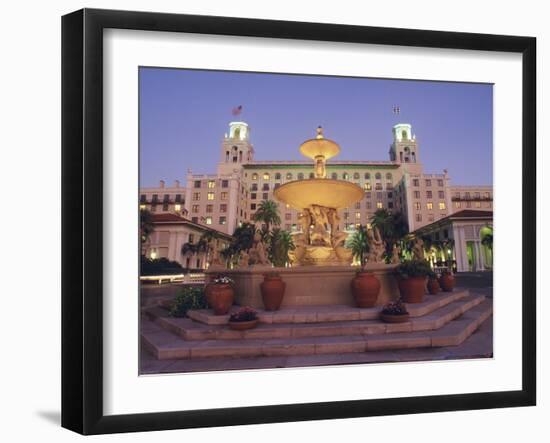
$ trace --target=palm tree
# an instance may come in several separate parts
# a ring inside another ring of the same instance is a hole
[[[269,258],[275,267],[284,267],[288,261],[288,254],[290,250],[294,250],[295,246],[290,232],[275,227],[271,232],[269,238]]]
[[[408,232],[408,225],[405,216],[400,212],[391,212],[386,209],[378,209],[373,215],[371,219],[371,226],[378,229],[383,239],[386,243],[386,253],[390,255],[394,244],[398,243]]]
[[[184,255],[190,253],[194,255],[203,252],[207,252],[209,248],[209,244],[210,240],[218,238],[218,234],[213,231],[205,231],[196,243],[188,242],[183,244],[181,250],[181,254]]]
[[[265,226],[265,231],[269,232],[272,225],[279,225],[281,221],[279,214],[278,205],[275,201],[271,200],[263,200],[259,205],[258,209],[254,215],[254,221],[263,223]]]
[[[140,239],[142,244],[144,244],[154,230],[154,225],[152,219],[152,214],[149,210],[145,209],[140,209]]]
[[[366,262],[366,256],[369,251],[369,245],[367,233],[367,229],[364,225],[359,225],[354,232],[349,238],[346,242],[346,247],[351,249],[352,253],[354,257],[360,259],[361,269],[364,269]]]

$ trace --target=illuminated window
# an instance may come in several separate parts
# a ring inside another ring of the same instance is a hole
[[[477,201],[475,203],[475,207],[477,208],[481,208],[481,202]]]
[[[346,172],[344,172],[342,176],[343,179],[345,180],[349,179],[349,174]]]
[[[364,185],[365,190],[370,191],[372,188],[372,186],[370,182],[366,182]]]
[[[263,175],[263,180],[269,180],[270,178],[270,177],[269,173],[265,172]]]
[[[226,223],[226,217],[224,216],[220,216],[219,219],[219,224],[221,225],[225,225]]]
[[[258,175],[257,173],[253,173],[251,177],[252,179],[253,180],[258,180]]]
[[[181,211],[181,205],[179,204],[175,204],[174,206],[174,210],[177,212]]]
[[[212,223],[212,218],[211,216],[207,216],[205,220],[205,222],[207,225],[211,225]]]
[[[383,203],[379,201],[378,203],[377,201],[377,205],[376,205],[378,209],[382,209],[383,207]]]
[[[357,180],[360,178],[360,174],[357,172],[356,171],[353,175],[353,177],[356,181]]]
[[[293,176],[292,177],[292,173],[287,173],[286,175],[286,179],[288,180],[292,180]]]
[[[421,205],[420,202],[416,202],[415,201],[414,206],[416,210],[420,210],[421,209]]]
[[[146,209],[146,205],[144,204],[142,204],[138,207],[140,207],[140,210],[145,210]]]
[[[361,216],[361,212],[356,212],[355,215],[356,220],[360,220]]]
[[[426,202],[426,207],[428,210],[432,210],[433,208],[433,204],[432,202],[428,202],[427,204]]]
[[[198,213],[199,211],[199,205],[193,205],[192,208],[192,213]]]
[[[455,202],[455,208],[461,208],[461,202]]]
[[[220,199],[223,200],[227,200],[227,192],[221,192],[220,195]]]
[[[485,192],[485,198],[489,199],[490,197],[490,192]]]
[[[441,210],[445,210],[446,208],[446,206],[444,202],[439,202],[439,209]]]
[[[208,188],[215,188],[215,181],[213,180],[209,180],[208,183]]]
[[[207,197],[208,200],[214,200],[214,192],[208,192]]]
[[[193,194],[193,201],[199,201],[200,199],[200,193],[196,192],[194,193]]]

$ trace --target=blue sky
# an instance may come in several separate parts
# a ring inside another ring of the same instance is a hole
[[[161,178],[170,184],[177,178],[184,183],[187,169],[191,168],[195,173],[214,173],[218,162],[221,142],[231,120],[241,120],[249,123],[256,160],[300,160],[299,145],[305,140],[314,136],[316,126],[323,125],[325,136],[338,142],[342,150],[337,160],[387,160],[392,126],[398,122],[411,123],[419,145],[419,157],[426,173],[440,173],[447,168],[453,184],[470,185],[492,184],[492,136],[493,106],[492,85],[481,84],[295,75],[153,68],[140,68],[140,186],[156,186]],[[240,104],[243,108],[242,114],[235,118],[230,111]],[[400,115],[393,113],[393,105],[399,105]]]

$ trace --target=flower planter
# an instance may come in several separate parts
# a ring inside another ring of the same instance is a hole
[[[408,322],[410,318],[410,314],[382,314],[381,313],[380,318],[383,322],[390,323],[403,323]]]
[[[426,290],[426,276],[418,276],[420,277],[398,278],[398,285],[402,301],[406,303],[420,303],[423,301]]]
[[[376,303],[381,286],[380,282],[374,274],[370,272],[358,272],[351,282],[351,291],[356,303],[359,308],[368,308],[373,307]]]
[[[253,320],[245,321],[231,321],[228,323],[230,328],[234,330],[238,330],[239,331],[251,329],[256,327],[258,322],[258,318]]]
[[[437,279],[429,279],[427,285],[428,292],[432,295],[435,295],[439,293],[441,289],[439,283]]]
[[[442,275],[439,279],[439,283],[444,292],[452,292],[455,286],[455,276],[449,273],[447,273]]]
[[[275,311],[279,309],[282,303],[286,287],[286,284],[279,275],[264,274],[264,281],[260,285],[261,293],[264,306],[267,311]]]
[[[234,290],[231,284],[218,284],[212,283],[206,286],[205,293],[208,304],[213,310],[215,315],[224,315],[228,313],[233,304],[234,296]]]

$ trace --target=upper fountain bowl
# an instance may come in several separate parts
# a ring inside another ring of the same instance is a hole
[[[305,141],[300,147],[300,152],[305,156],[314,159],[318,156],[323,156],[325,160],[333,157],[339,154],[340,150],[340,146],[338,144],[331,140],[323,138],[316,138]]]
[[[364,192],[360,187],[353,183],[341,180],[325,179],[314,178],[314,179],[299,180],[286,183],[274,190],[274,195],[276,199],[283,202],[296,209],[301,210],[316,205],[336,209],[348,207],[361,200],[364,196]]]

